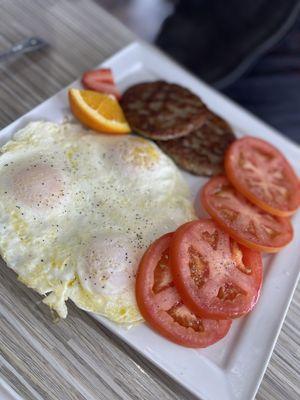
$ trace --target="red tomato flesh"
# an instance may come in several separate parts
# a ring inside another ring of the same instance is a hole
[[[86,71],[83,75],[83,80],[85,76],[85,78],[89,83],[89,80],[94,80],[114,84],[114,78],[111,69],[107,68],[101,68],[101,69]]]
[[[110,69],[102,69],[87,71],[83,74],[82,79],[82,83],[87,89],[105,93],[114,95],[119,100],[121,96],[115,84],[112,72]]]
[[[278,251],[293,239],[293,229],[291,223],[288,219],[275,216],[270,214],[251,203],[234,188],[225,176],[217,176],[210,179],[203,188],[201,194],[201,198],[203,207],[218,224],[236,241],[246,246],[255,250],[273,253]]]
[[[145,253],[142,259],[138,269],[136,281],[136,297],[139,308],[142,315],[149,324],[159,333],[168,339],[180,345],[188,347],[201,348],[206,347],[222,339],[227,333],[231,325],[231,321],[227,320],[219,321],[211,319],[204,319],[197,316],[193,313],[184,305],[180,296],[174,285],[169,262],[169,248],[173,233],[170,233],[163,236],[152,244]]]
[[[262,261],[260,253],[246,248],[230,239],[229,235],[219,228],[212,220],[203,219],[184,224],[175,232],[170,245],[170,262],[176,287],[185,305],[194,313],[205,318],[224,319],[230,319],[239,317],[251,311],[258,300],[262,283]]]
[[[229,180],[236,189],[252,202],[264,210],[272,214],[283,217],[290,216],[296,211],[300,204],[300,189],[299,180],[291,166],[282,153],[270,144],[263,140],[252,137],[246,137],[237,140],[231,144],[225,156],[225,166],[226,174]]]

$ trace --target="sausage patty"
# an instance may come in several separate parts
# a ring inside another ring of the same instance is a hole
[[[235,139],[232,129],[227,122],[215,114],[211,112],[203,126],[193,131],[186,136],[181,138],[165,141],[157,141],[157,145],[168,155],[172,158],[177,165],[186,170],[196,175],[211,176],[222,172],[223,168],[224,154],[227,148]]]
[[[192,131],[202,126],[205,121],[208,111],[201,99],[189,90],[176,84],[169,83],[164,81],[139,83],[126,90],[122,97],[121,104],[127,120],[133,131],[149,138],[157,140],[167,140],[182,137],[188,134]]]

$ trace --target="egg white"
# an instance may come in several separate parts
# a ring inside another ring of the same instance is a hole
[[[154,143],[132,135],[116,136],[92,133],[73,123],[58,124],[39,121],[31,123],[15,134],[14,138],[1,148],[0,165],[0,252],[8,266],[14,270],[23,283],[47,297],[43,300],[63,318],[67,315],[66,301],[69,297],[80,308],[103,315],[112,320],[121,323],[132,323],[141,319],[135,300],[134,289],[136,271],[141,257],[151,242],[163,234],[174,230],[183,223],[195,218],[189,192],[178,169],[170,159],[162,153]]]

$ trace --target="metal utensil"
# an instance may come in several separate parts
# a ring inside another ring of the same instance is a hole
[[[48,43],[42,39],[37,37],[30,37],[20,42],[15,44],[7,50],[3,52],[0,52],[0,63],[11,59],[25,53],[35,51],[40,49],[48,45]]]

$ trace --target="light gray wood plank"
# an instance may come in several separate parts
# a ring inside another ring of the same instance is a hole
[[[160,399],[195,399],[191,395],[84,312],[71,305],[68,318],[58,323],[53,322],[50,312],[41,302],[41,297],[16,280],[16,275],[1,262],[0,269],[0,374],[25,400],[56,399],[62,400],[101,399],[141,399],[145,400]],[[49,48],[34,54],[28,54],[4,67],[0,67],[0,128],[5,126],[71,82],[85,70],[99,63],[132,41],[135,36],[100,7],[101,1],[85,0],[68,1],[58,0],[0,0],[0,50],[29,35],[40,35],[52,44]],[[300,286],[299,284],[266,373],[257,395],[257,400],[298,400],[300,395]]]

